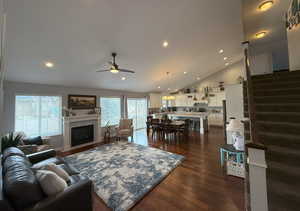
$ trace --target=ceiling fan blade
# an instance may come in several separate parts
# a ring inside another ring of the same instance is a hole
[[[119,69],[120,72],[135,73],[135,71],[124,69]]]
[[[95,71],[98,72],[107,72],[111,70],[97,70],[99,71]]]

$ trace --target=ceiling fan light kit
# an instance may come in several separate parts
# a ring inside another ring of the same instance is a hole
[[[129,73],[135,73],[134,71],[125,69],[120,69],[118,64],[116,63],[116,59],[117,53],[112,53],[112,62],[109,62],[110,66],[111,65],[110,69],[104,70],[99,70],[95,72],[110,72],[114,74],[116,74],[120,72]]]
[[[119,70],[115,69],[116,68],[111,68],[110,71],[111,73],[115,74],[119,73]]]

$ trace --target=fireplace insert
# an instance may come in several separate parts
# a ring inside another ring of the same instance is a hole
[[[83,144],[89,143],[94,141],[94,125],[89,125],[85,126],[75,127],[71,129],[71,145],[72,147],[77,146]]]

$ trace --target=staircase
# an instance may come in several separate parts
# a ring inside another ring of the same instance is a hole
[[[300,123],[300,71],[282,72],[271,74],[255,76],[250,77],[252,78],[255,124],[259,141],[267,147],[266,158],[268,167],[267,174],[268,203],[270,211],[293,211],[300,210]],[[249,124],[245,124],[245,134],[246,140],[250,138]],[[248,108],[246,92],[245,92],[245,116],[248,116]]]

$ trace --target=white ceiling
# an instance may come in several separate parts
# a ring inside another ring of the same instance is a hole
[[[285,15],[292,0],[273,0],[274,4],[269,10],[265,11],[260,11],[258,8],[260,4],[267,0],[255,0],[251,1],[247,0],[243,0],[243,23],[245,34],[245,40],[249,40],[251,47],[249,52],[251,56],[252,55],[266,53],[270,53],[272,56],[273,66],[273,70],[289,69],[288,46]],[[266,31],[267,35],[261,39],[256,39],[255,34],[261,31]]]
[[[255,0],[251,1],[247,0],[243,0],[243,21],[246,39],[255,44],[260,45],[275,42],[279,42],[283,40],[287,40],[286,28],[285,23],[285,15],[292,0],[273,0],[274,4],[270,9],[266,11],[262,11],[258,10],[260,4],[267,0]],[[266,37],[262,39],[256,39],[255,34],[261,31],[265,31],[268,33]]]
[[[233,63],[241,59],[242,53],[240,42],[243,41],[241,14],[241,0],[186,0],[182,1],[166,0],[44,0],[6,0],[7,22],[7,49],[6,53],[7,75],[7,80],[45,84],[125,90],[140,92],[159,91],[158,86],[163,90],[181,88],[196,81],[197,76],[203,77],[224,68],[223,56],[229,56],[229,61]],[[116,51],[119,55],[117,61],[121,67],[136,70],[136,75],[125,74],[96,73],[110,57],[111,51]],[[44,61],[51,61],[56,65],[52,71],[44,67]],[[164,39],[169,41],[169,47],[163,49],[161,45]],[[119,79],[123,76],[127,76],[126,82]],[[218,53],[219,49],[224,49],[224,55]],[[171,73],[170,77],[165,76],[167,71]],[[184,70],[189,73],[184,75]]]

